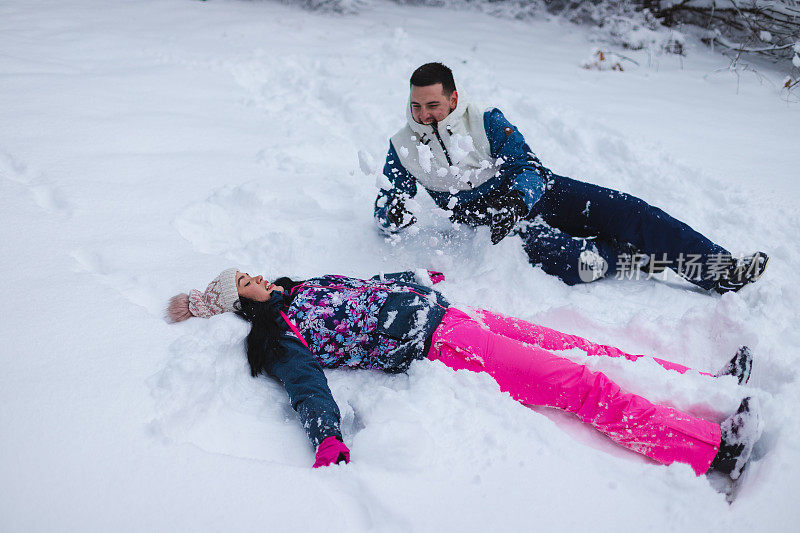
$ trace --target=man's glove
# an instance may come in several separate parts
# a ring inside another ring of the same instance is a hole
[[[319,445],[316,454],[316,459],[313,467],[318,468],[324,466],[328,466],[342,462],[350,463],[350,451],[346,445],[336,436],[329,436],[322,441]]]
[[[388,203],[386,212],[386,216],[389,223],[398,228],[404,228],[413,224],[416,223],[416,217],[409,211],[405,207],[403,200],[395,195]]]
[[[491,239],[492,245],[497,244],[510,233],[521,217],[525,215],[528,210],[526,205],[522,199],[522,195],[518,191],[512,190],[495,199],[492,203],[490,211],[491,218],[490,223]]]

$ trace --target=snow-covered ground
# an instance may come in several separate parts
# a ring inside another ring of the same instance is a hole
[[[357,16],[331,16],[268,1],[101,0],[7,0],[0,3],[0,287],[5,307],[0,324],[0,529],[7,531],[455,531],[796,531],[800,511],[795,501],[800,469],[798,288],[799,106],[782,101],[774,87],[745,72],[739,84],[726,59],[690,41],[686,58],[629,52],[624,73],[580,69],[595,45],[582,29],[558,23],[503,20],[474,13],[373,2]],[[657,466],[606,441],[562,414],[518,406],[485,376],[450,371],[429,361],[415,363],[406,376],[330,370],[327,377],[343,414],[343,431],[353,453],[350,466],[312,470],[313,451],[277,383],[249,377],[241,341],[248,327],[233,315],[169,325],[162,320],[164,303],[173,293],[204,286],[219,270],[233,265],[269,276],[338,273],[363,276],[415,267],[446,271],[443,291],[456,303],[490,308],[622,347],[713,372],[743,343],[752,346],[757,358],[751,385],[665,372],[649,361],[589,360],[636,392],[714,418],[734,410],[743,393],[762,401],[767,426],[746,483],[733,506],[686,465]],[[515,236],[492,248],[486,231],[454,230],[419,199],[420,233],[386,242],[371,221],[376,177],[362,173],[357,155],[381,165],[390,135],[403,124],[408,77],[413,68],[434,59],[453,66],[463,97],[500,106],[546,164],[562,174],[629,191],[668,210],[736,253],[765,249],[773,259],[764,279],[738,294],[710,297],[673,276],[666,281],[607,281],[571,288],[529,266]]]

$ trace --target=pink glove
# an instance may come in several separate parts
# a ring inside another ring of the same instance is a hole
[[[315,468],[336,464],[343,461],[346,463],[350,463],[350,451],[344,443],[334,436],[329,436],[322,441],[319,446],[316,453],[316,460],[313,466]]]
[[[445,277],[443,273],[436,271],[427,270],[428,274],[432,283],[432,284],[436,284],[445,280]]]

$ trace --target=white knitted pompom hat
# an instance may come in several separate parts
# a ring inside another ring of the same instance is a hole
[[[237,270],[236,268],[230,268],[223,271],[209,283],[204,293],[194,289],[188,294],[180,294],[173,297],[170,301],[167,311],[168,319],[172,322],[179,322],[193,316],[208,318],[217,314],[235,311],[234,305],[239,299],[235,278]]]

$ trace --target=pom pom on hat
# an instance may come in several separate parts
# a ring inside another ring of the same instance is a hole
[[[185,293],[181,293],[171,298],[166,311],[166,317],[169,322],[174,323],[183,321],[193,316],[189,308],[189,295]]]
[[[225,312],[231,312],[235,310],[234,304],[239,301],[239,297],[236,285],[236,268],[231,268],[223,271],[211,281],[204,292],[192,289],[189,294],[180,294],[171,298],[167,310],[168,319],[172,322],[182,321],[192,316],[207,318]]]

